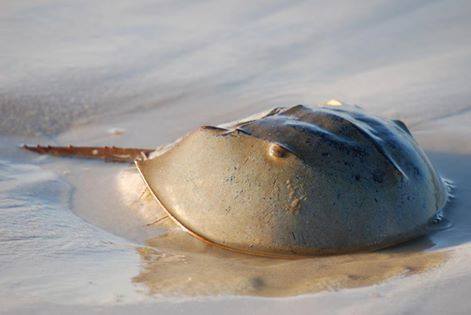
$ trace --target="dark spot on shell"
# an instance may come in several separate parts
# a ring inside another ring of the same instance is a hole
[[[228,182],[233,182],[235,178],[235,175],[230,175],[230,176],[225,178],[225,181]]]
[[[361,275],[349,274],[348,277],[349,279],[354,280],[361,280],[366,278],[366,277]]]
[[[373,176],[373,180],[378,183],[383,183],[385,174],[384,172],[379,170],[375,170],[372,175]]]
[[[407,273],[414,273],[418,271],[418,268],[417,267],[409,266],[405,266],[404,268]]]
[[[288,154],[288,150],[284,148],[281,145],[274,143],[272,144],[271,144],[269,148],[269,152],[270,156],[277,158],[283,158],[287,156]]]
[[[420,177],[421,175],[420,170],[415,166],[413,166],[414,175],[417,177]]]
[[[266,285],[264,279],[260,277],[254,277],[250,279],[250,283],[252,287],[256,290],[261,290]]]

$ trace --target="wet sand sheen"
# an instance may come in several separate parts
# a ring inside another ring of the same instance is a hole
[[[147,292],[152,295],[177,296],[240,295],[247,296],[280,297],[292,296],[323,291],[367,286],[377,284],[397,276],[409,276],[428,271],[443,264],[448,258],[449,251],[425,252],[405,247],[400,249],[350,255],[328,256],[293,259],[277,259],[251,256],[230,252],[210,246],[196,240],[184,232],[175,230],[147,242],[149,246],[136,249],[141,258],[142,268],[141,273],[132,280],[145,286]]]
[[[0,36],[6,44],[1,58],[0,91],[1,122],[0,159],[14,165],[23,160],[27,174],[6,167],[3,174],[15,174],[4,178],[16,189],[3,189],[0,205],[0,312],[37,313],[92,313],[109,314],[150,313],[232,314],[251,313],[276,314],[295,313],[398,314],[467,314],[471,308],[471,269],[471,214],[471,152],[470,59],[468,2],[416,1],[401,4],[385,1],[358,4],[341,1],[243,4],[236,1],[216,5],[212,2],[155,3],[147,0],[74,3],[47,0],[40,3],[29,1],[1,3]],[[408,245],[376,253],[286,261],[248,257],[200,246],[166,226],[147,225],[162,215],[154,205],[137,209],[120,200],[121,193],[112,183],[122,166],[34,157],[15,149],[20,142],[93,145],[152,146],[168,143],[200,125],[220,122],[254,113],[272,106],[322,102],[334,96],[363,106],[376,113],[405,121],[443,175],[457,183],[457,199],[447,214],[454,227]],[[317,294],[281,299],[238,298],[229,295],[254,296],[287,296],[325,290]],[[69,190],[57,177],[64,175],[71,184],[71,203],[56,197]],[[52,171],[56,176],[32,184],[28,180]],[[50,135],[19,140],[9,135]],[[346,287],[363,287],[351,290],[337,290]]]

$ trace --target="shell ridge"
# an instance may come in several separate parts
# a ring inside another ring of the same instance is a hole
[[[353,120],[347,117],[346,111],[337,109],[324,109],[328,112],[338,112],[332,114],[339,118],[348,123],[357,130],[370,141],[382,156],[393,165],[396,170],[407,180],[408,176],[397,162],[391,155],[385,147],[382,138],[376,135],[371,127],[363,121],[352,116]]]

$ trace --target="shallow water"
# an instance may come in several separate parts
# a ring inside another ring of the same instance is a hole
[[[83,221],[69,210],[72,187],[54,173],[43,169],[39,166],[28,163],[15,163],[11,161],[0,160],[0,185],[1,189],[0,200],[1,217],[0,228],[0,256],[1,266],[0,293],[2,305],[28,304],[46,300],[51,302],[62,303],[118,302],[136,295],[133,288],[126,284],[136,271],[137,260],[134,254],[135,244],[105,232]]]
[[[468,293],[471,289],[471,245],[471,181],[471,106],[468,3],[435,1],[381,2],[369,5],[339,1],[320,3],[305,2],[219,5],[205,1],[189,4],[177,2],[123,1],[79,4],[46,0],[41,2],[20,1],[0,3],[0,40],[5,44],[0,53],[0,258],[0,303],[4,311],[45,312],[179,312],[272,313],[318,311],[353,313],[377,312],[386,313],[464,313],[471,308]],[[132,181],[130,166],[36,156],[16,148],[18,142],[156,147],[171,142],[197,126],[233,120],[274,106],[318,103],[334,97],[361,104],[369,111],[404,120],[443,176],[456,182],[456,197],[445,213],[452,226],[404,246],[370,254],[285,261],[248,257],[206,247],[167,225],[147,225],[162,217],[154,203],[140,199],[139,182]]]
[[[422,246],[428,245],[426,239],[410,247],[364,254],[303,258],[287,260],[272,258],[254,257],[232,253],[205,246],[186,234],[175,232],[147,241],[148,247],[137,249],[141,259],[142,271],[132,280],[136,283],[145,285],[150,295],[181,296],[205,296],[234,295],[272,297],[284,297],[350,288],[374,285],[395,277],[404,277],[422,273],[439,266],[447,260],[449,252],[445,251],[424,252]]]

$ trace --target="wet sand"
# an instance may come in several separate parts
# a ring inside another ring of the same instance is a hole
[[[469,27],[466,11],[467,4],[418,1],[398,4],[383,2],[361,8],[345,2],[329,2],[319,6],[307,3],[218,6],[204,2],[188,6],[164,3],[157,6],[146,1],[78,5],[46,1],[34,5],[29,1],[0,4],[0,39],[9,43],[0,55],[0,113],[0,303],[8,313],[121,313],[190,312],[200,314],[215,312],[273,314],[291,312],[318,313],[467,313],[469,309],[471,242],[471,135],[470,42],[466,40]],[[374,253],[293,260],[274,260],[234,254],[199,244],[168,222],[153,224],[163,214],[154,202],[142,197],[143,189],[131,166],[37,156],[17,149],[17,143],[28,143],[154,147],[171,142],[200,125],[224,123],[278,105],[316,104],[331,98],[361,104],[367,111],[404,120],[442,175],[454,181],[456,197],[444,213],[452,226],[405,245]]]
[[[287,260],[239,255],[214,248],[208,248],[197,240],[191,239],[187,233],[173,233],[147,241],[148,246],[137,249],[141,258],[142,270],[132,281],[145,286],[147,294],[158,296],[168,296],[177,297],[237,295],[259,297],[288,297],[320,292],[375,285],[395,277],[406,277],[425,272],[438,267],[447,261],[449,252],[445,251],[423,252],[425,240],[410,248],[404,248],[352,255],[329,256],[310,258],[300,258]]]
[[[11,142],[3,153],[10,152],[10,160],[15,164],[20,161],[27,166],[28,178],[18,173],[18,179],[37,178],[29,169],[49,174],[39,193],[34,186],[20,184],[16,193],[6,193],[9,199],[27,196],[25,208],[39,196],[57,196],[57,189],[74,188],[67,202],[54,199],[41,202],[47,207],[59,209],[66,217],[63,223],[56,223],[46,217],[43,224],[50,224],[46,230],[33,221],[20,224],[10,221],[17,216],[7,217],[4,228],[21,236],[18,226],[24,231],[33,230],[32,244],[21,244],[12,257],[8,248],[2,247],[3,252],[10,258],[4,271],[9,273],[3,280],[2,298],[9,310],[28,312],[40,307],[44,312],[74,310],[112,312],[130,312],[133,308],[144,312],[188,310],[198,309],[202,312],[220,310],[236,313],[244,309],[262,313],[279,312],[296,307],[303,313],[314,307],[330,312],[364,312],[388,304],[382,313],[393,313],[413,310],[436,313],[448,310],[450,303],[455,305],[457,314],[467,309],[466,291],[470,283],[468,279],[471,231],[469,165],[469,154],[446,152],[453,139],[448,138],[441,142],[444,151],[427,151],[430,158],[443,175],[456,183],[455,198],[445,210],[446,218],[453,224],[450,228],[437,231],[416,241],[390,249],[367,254],[349,255],[292,260],[277,260],[240,255],[206,246],[185,234],[169,221],[151,224],[162,217],[163,212],[143,190],[144,186],[132,166],[46,157],[40,157],[16,150]],[[105,123],[89,127],[87,131],[97,133],[89,138],[75,139],[86,134],[77,129],[61,136],[63,143],[113,140],[117,142],[128,134],[110,135]],[[433,129],[411,130],[422,144],[433,139]],[[460,115],[454,117],[448,128],[465,123],[468,117]],[[71,267],[58,272],[53,266],[59,266],[67,262]],[[57,228],[64,226],[81,232],[71,233]],[[38,263],[32,267],[27,257],[36,257]],[[36,281],[27,270],[43,275]],[[39,251],[45,253],[45,262],[38,258]],[[109,123],[125,129],[126,123]],[[437,129],[443,138],[448,133],[443,129]],[[36,214],[42,214],[46,210],[36,209]],[[14,242],[10,236],[3,244]],[[77,287],[72,279],[77,279],[81,285]],[[135,124],[142,117],[132,117]],[[3,196],[2,210],[6,207]],[[64,304],[64,295],[69,298]]]

